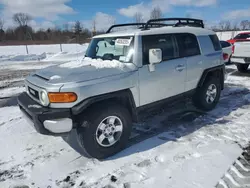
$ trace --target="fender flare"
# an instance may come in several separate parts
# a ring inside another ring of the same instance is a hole
[[[106,94],[103,94],[91,97],[86,99],[82,101],[78,104],[74,106],[71,110],[71,111],[73,115],[78,115],[80,114],[90,106],[99,102],[103,102],[107,100],[118,99],[122,100],[124,102],[129,105],[130,110],[133,120],[137,120],[137,115],[136,106],[133,95],[130,89],[124,89],[126,90],[122,90]]]
[[[216,71],[220,71],[221,73],[220,78],[222,89],[223,91],[224,87],[225,73],[225,65],[223,64],[224,65],[220,65],[215,67],[209,68],[204,70],[202,75],[199,81],[198,86],[199,87],[201,87],[204,83],[209,73]]]

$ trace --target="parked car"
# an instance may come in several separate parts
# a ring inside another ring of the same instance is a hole
[[[222,47],[223,53],[223,57],[224,61],[226,64],[230,64],[231,62],[231,58],[233,51],[233,45],[230,43],[226,41],[220,41]]]
[[[234,49],[233,54],[231,58],[231,62],[237,66],[238,71],[242,72],[246,72],[248,69],[250,62],[250,41],[236,41],[234,45]]]
[[[23,114],[39,133],[47,135],[60,136],[69,134],[74,128],[77,132],[77,138],[84,152],[89,156],[99,159],[106,158],[122,150],[126,145],[129,139],[132,127],[132,123],[140,120],[141,114],[148,110],[164,104],[188,97],[193,98],[194,105],[198,108],[207,111],[214,109],[220,98],[221,91],[224,87],[225,68],[221,46],[215,31],[204,29],[203,20],[183,18],[165,18],[154,20],[150,20],[146,23],[114,25],[104,34],[93,37],[86,52],[86,57],[80,62],[72,62],[41,70],[27,77],[25,83],[27,91],[18,96],[18,103]],[[133,26],[132,30],[112,32],[114,27]],[[172,25],[165,23],[170,20]]]
[[[250,41],[250,32],[243,32],[241,33],[240,33],[234,37],[234,38],[227,41],[228,42],[232,44],[233,44],[238,41],[247,41],[245,40]]]

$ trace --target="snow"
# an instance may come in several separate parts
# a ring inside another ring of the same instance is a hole
[[[42,106],[38,105],[29,105],[28,108],[42,108]]]
[[[96,188],[108,186],[119,187],[136,187],[140,188],[162,187],[177,188],[181,187],[190,188],[207,188],[214,187],[236,158],[240,155],[242,151],[239,145],[244,146],[250,141],[250,129],[249,125],[250,115],[250,104],[248,91],[250,78],[246,77],[238,77],[229,75],[226,88],[222,95],[222,100],[216,109],[189,122],[178,123],[174,126],[169,123],[165,123],[166,114],[160,114],[146,121],[144,126],[158,127],[161,124],[166,124],[166,130],[160,134],[128,148],[116,155],[104,161],[100,161],[83,157],[66,143],[62,138],[39,135],[34,129],[26,123],[21,114],[17,106],[0,108],[0,146],[1,150],[0,155],[0,187],[6,187],[23,185],[27,185],[31,188],[36,187],[87,187]],[[118,181],[112,182],[111,177]],[[11,90],[5,90],[6,93],[11,92]],[[37,106],[30,106],[33,108],[39,107]]]
[[[50,76],[50,80],[60,79],[61,77],[59,75],[55,75],[51,77]]]
[[[59,65],[61,66],[59,67],[72,69],[74,68],[78,68],[84,66],[90,65],[95,67],[96,69],[109,68],[116,68],[123,69],[125,67],[125,63],[119,62],[121,61],[113,60],[111,61],[107,60],[97,59],[93,59],[86,57],[81,60],[73,61]]]
[[[85,52],[88,46],[87,42],[86,44],[81,45],[77,44],[62,44],[62,52],[59,44],[57,45],[28,45],[28,49],[29,53],[28,55],[26,51],[26,46],[0,46],[0,64],[2,64],[2,62],[8,62],[13,61],[17,62],[24,61],[64,61],[69,61],[83,58],[85,54]]]
[[[232,164],[242,152],[241,148],[250,142],[250,129],[249,125],[250,117],[250,77],[238,75],[235,66],[228,66],[229,73],[225,82],[226,87],[222,94],[220,102],[214,110],[195,118],[193,121],[167,121],[167,112],[161,113],[135,125],[133,135],[137,135],[136,131],[153,130],[165,126],[161,134],[156,135],[131,146],[118,154],[103,161],[83,157],[79,152],[79,146],[76,140],[76,133],[72,132],[68,138],[55,137],[40,135],[26,122],[17,106],[5,107],[0,108],[0,162],[0,187],[5,188],[26,185],[31,188],[44,187],[58,188],[81,187],[99,188],[111,186],[120,188],[127,187],[149,188],[153,187],[186,188],[207,188],[214,187]],[[97,69],[106,68],[116,68],[123,69],[126,64],[118,61],[106,61],[83,58],[88,44],[82,45],[63,45],[63,52],[60,52],[60,45],[51,45],[29,46],[29,53],[35,55],[26,55],[25,46],[0,48],[0,71],[8,75],[9,71],[16,72],[30,71],[58,64],[62,67],[70,69],[90,65]],[[26,90],[24,87],[8,87],[15,82],[21,82],[24,78],[14,77],[8,80],[1,78],[0,87],[7,87],[0,89],[0,99],[17,95]],[[30,105],[29,108],[41,108],[41,105]],[[50,79],[60,79],[59,75],[54,75]],[[40,60],[35,59],[41,55]]]
[[[8,88],[0,89],[0,98],[4,98],[9,97],[20,94],[21,93],[25,91],[25,87],[12,87]]]

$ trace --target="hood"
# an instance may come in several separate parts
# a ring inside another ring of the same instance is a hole
[[[54,83],[61,83],[78,82],[82,82],[91,80],[98,79],[105,77],[112,76],[129,72],[137,70],[137,68],[134,64],[130,63],[123,63],[115,60],[111,61],[94,60],[89,58],[84,58],[83,60],[79,61],[74,61],[46,68],[39,71],[35,73],[35,75],[53,84]]]

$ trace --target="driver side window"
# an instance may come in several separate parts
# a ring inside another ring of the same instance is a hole
[[[166,61],[177,58],[179,57],[177,45],[172,34],[162,34],[160,35],[154,35],[144,36],[142,37],[143,49],[143,64],[145,65],[149,64],[149,49],[158,48],[160,48],[162,51],[162,60],[165,61]]]

